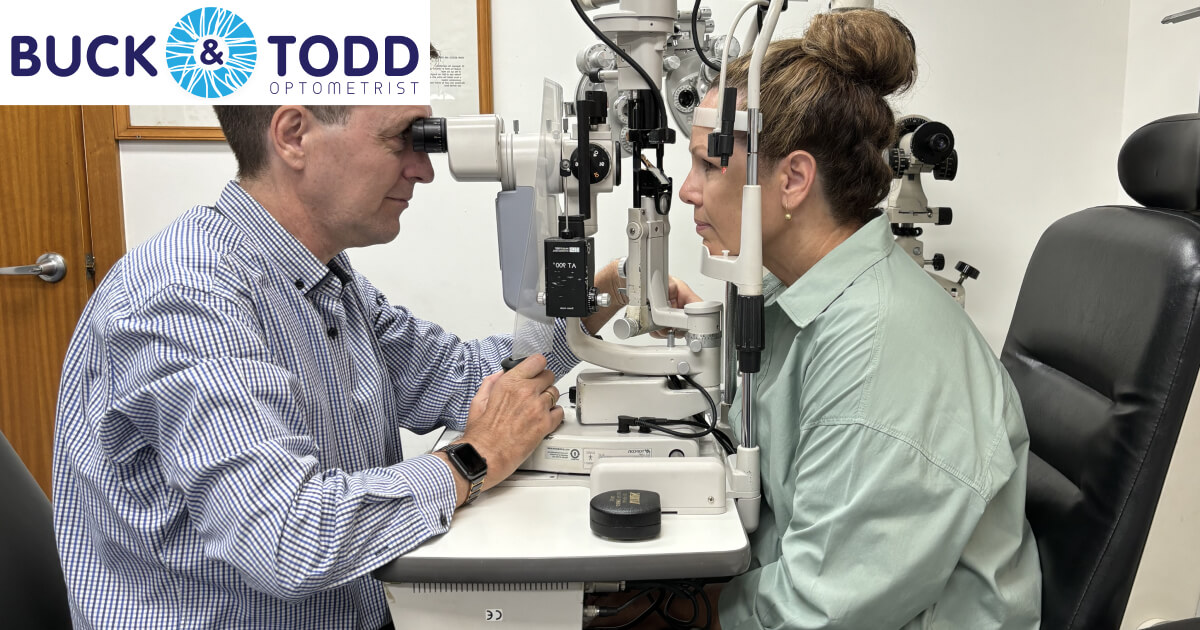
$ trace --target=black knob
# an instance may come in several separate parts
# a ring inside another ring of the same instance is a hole
[[[560,176],[565,177],[573,175],[572,165],[572,161],[565,159],[560,161],[559,169]]]
[[[949,207],[940,207],[937,209],[938,215],[936,225],[951,225],[953,218],[953,210]]]
[[[952,131],[944,123],[936,122],[926,122],[912,132],[911,149],[915,158],[926,164],[934,165],[946,160],[948,156],[952,154],[954,147],[954,137]]]
[[[938,180],[946,180],[951,181],[955,179],[957,172],[957,151],[955,150],[950,152],[949,156],[943,161],[934,166],[933,173],[934,178]]]
[[[591,176],[590,181],[593,185],[604,180],[609,174],[611,170],[611,159],[607,151],[598,145],[594,144],[590,144],[591,156],[590,154]],[[572,154],[569,165],[569,174],[579,177],[578,169],[579,165],[579,151],[577,148]]]
[[[577,403],[577,386],[571,386],[568,391],[569,402],[573,405]]]
[[[980,271],[963,261],[959,261],[954,268],[962,274],[962,276],[959,280],[960,284],[963,280],[968,278],[972,279],[976,279],[980,276]]]
[[[944,255],[940,253],[935,253],[931,261],[932,268],[936,271],[940,271],[944,269],[945,265],[945,259]]]
[[[899,179],[908,170],[910,163],[907,155],[900,148],[891,148],[888,153],[889,165],[893,172],[893,177]]]

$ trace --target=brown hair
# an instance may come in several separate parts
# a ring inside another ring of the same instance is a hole
[[[255,106],[237,105],[213,106],[224,135],[237,160],[238,166],[237,174],[240,179],[247,180],[253,179],[262,174],[267,164],[267,130],[278,105]],[[320,122],[327,124],[344,125],[348,120],[351,106],[341,105],[337,106],[309,106],[308,108]]]
[[[760,104],[764,131],[759,139],[759,154],[766,164],[773,164],[795,150],[811,152],[817,162],[822,190],[836,220],[840,223],[862,225],[879,214],[874,207],[888,195],[893,174],[882,153],[894,140],[896,119],[884,97],[910,88],[917,75],[915,45],[909,29],[886,13],[872,9],[815,15],[804,37],[771,42],[762,65]],[[730,63],[727,83],[738,89],[743,109],[750,58],[748,53]]]
[[[262,174],[267,165],[266,132],[278,105],[258,106],[229,106],[213,106],[224,135],[238,163],[237,177],[244,180],[253,179]],[[307,107],[319,121],[325,124],[345,125],[349,118],[351,106],[341,105],[337,106],[311,106]],[[439,51],[431,44],[429,50],[430,60],[440,58]]]

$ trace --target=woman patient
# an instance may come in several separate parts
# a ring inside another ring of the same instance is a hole
[[[893,140],[895,117],[884,97],[909,88],[916,75],[916,57],[911,35],[900,22],[878,10],[818,14],[802,38],[773,42],[762,66],[761,103],[764,125],[759,147],[762,208],[766,345],[756,391],[737,394],[754,396],[764,498],[759,530],[752,534],[752,568],[726,585],[718,597],[721,628],[947,629],[952,630],[1032,629],[1039,626],[1041,576],[1036,546],[1024,514],[1028,436],[1018,396],[1005,370],[962,309],[894,243],[888,220],[876,207],[886,196],[893,176],[882,155]],[[741,192],[745,180],[746,138],[741,132],[727,173],[705,151],[710,128],[692,128],[692,166],[679,197],[693,206],[697,231],[711,252],[739,251]],[[728,82],[739,90],[739,109],[744,109],[748,56],[731,63]],[[740,401],[733,405],[735,434],[740,430]],[[715,89],[701,106],[716,107]]]

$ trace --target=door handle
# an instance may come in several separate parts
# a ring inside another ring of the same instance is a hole
[[[52,283],[60,281],[66,275],[66,264],[64,258],[58,253],[50,252],[41,254],[34,265],[8,267],[0,268],[0,275],[35,275],[47,282]]]

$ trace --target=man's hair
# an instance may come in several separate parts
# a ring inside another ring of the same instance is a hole
[[[280,105],[255,106],[235,105],[218,105],[213,107],[224,135],[235,156],[238,166],[237,177],[242,180],[252,180],[263,174],[267,164],[267,131],[274,114]],[[349,118],[351,105],[332,106],[307,106],[308,110],[323,124],[345,125]],[[436,48],[430,45],[430,59],[438,59],[440,55]]]
[[[274,113],[280,106],[276,105],[256,106],[234,105],[214,106],[222,131],[238,163],[238,179],[251,180],[261,175],[267,166],[267,131]],[[351,106],[342,105],[338,106],[311,106],[307,107],[321,123],[343,125],[348,121]]]

